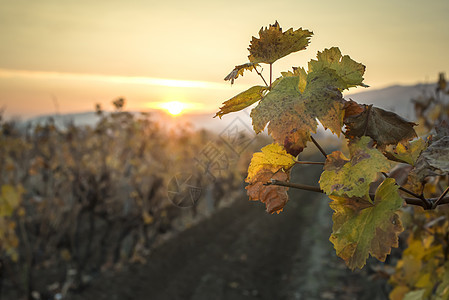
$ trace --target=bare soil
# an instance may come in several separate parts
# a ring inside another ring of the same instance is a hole
[[[369,265],[360,271],[350,272],[340,258],[336,257],[332,244],[328,240],[331,230],[331,211],[328,205],[328,199],[323,195],[304,191],[290,190],[291,201],[280,215],[270,215],[266,213],[263,204],[249,201],[244,194],[230,206],[219,210],[209,218],[184,231],[155,249],[148,258],[148,264],[134,264],[118,273],[106,273],[91,281],[90,285],[79,294],[70,296],[72,300],[87,299],[123,300],[128,299],[189,299],[200,300],[223,299],[309,299],[388,299],[388,287],[384,279],[374,280],[374,273]],[[293,180],[309,184],[316,183],[320,167],[310,166],[301,169]]]

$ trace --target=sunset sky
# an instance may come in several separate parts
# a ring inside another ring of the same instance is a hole
[[[274,65],[274,71],[278,73],[293,66],[304,66],[320,50],[334,46],[340,47],[341,51],[367,66],[365,81],[372,90],[394,84],[411,84],[435,81],[439,72],[449,72],[449,0],[425,1],[410,0],[354,1],[307,1],[295,0],[285,1],[239,0],[217,1],[194,0],[190,1],[116,0],[64,0],[1,0],[0,5],[0,107],[6,108],[6,115],[26,117],[49,113],[91,111],[97,102],[109,109],[111,100],[119,96],[126,97],[129,110],[143,110],[172,101],[184,102],[186,110],[214,113],[222,102],[260,80],[255,74],[247,73],[232,86],[222,80],[236,65],[247,62],[247,48],[252,35],[257,36],[259,29],[277,20],[283,29],[303,27],[314,32],[309,48],[282,59]]]

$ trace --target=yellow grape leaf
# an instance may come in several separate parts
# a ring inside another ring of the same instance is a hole
[[[325,164],[324,169],[319,181],[320,187],[326,194],[331,195],[331,194],[350,197],[366,197],[369,193],[369,185],[376,179],[378,172],[387,172],[391,166],[390,162],[377,149],[369,147],[370,137],[364,137],[349,145],[351,155],[351,159],[347,159],[340,151],[336,151],[328,155]]]
[[[434,284],[431,279],[431,274],[429,273],[425,273],[420,276],[415,285],[415,286],[419,288],[432,289],[434,285]]]
[[[145,225],[148,225],[154,223],[154,217],[149,214],[146,210],[143,210],[142,214],[142,218],[143,220]]]
[[[249,184],[246,188],[250,200],[255,201],[260,201],[266,205],[266,211],[271,214],[272,213],[278,213],[278,214],[282,211],[288,200],[287,192],[288,188],[283,186],[273,185],[263,185],[273,179],[283,181],[289,181],[289,173],[282,170],[280,170],[274,174],[270,169],[261,169],[251,180],[245,179]]]
[[[415,130],[413,128],[417,124],[404,120],[403,118],[392,112],[368,105],[364,105],[364,111],[358,114],[346,116],[344,122],[346,129],[345,135],[350,138],[365,136],[369,136],[381,147],[392,144],[394,145],[417,137]]]
[[[278,144],[273,143],[262,148],[260,152],[254,153],[252,160],[248,169],[248,175],[245,181],[250,184],[246,187],[247,193],[251,200],[264,202],[268,213],[280,212],[288,201],[287,188],[285,187],[273,185],[264,185],[272,179],[284,181],[289,180],[289,171],[295,163],[295,160],[293,156],[289,154]]]
[[[245,108],[262,99],[265,93],[268,89],[268,87],[260,86],[254,86],[249,89],[243,92],[224,102],[223,105],[214,117],[219,116],[220,118],[224,115],[229,113],[239,111]]]
[[[369,87],[363,83],[363,75],[365,71],[365,67],[364,65],[353,60],[347,55],[343,56],[342,55],[338,47],[332,47],[332,48],[323,50],[322,52],[318,52],[317,56],[318,60],[311,60],[309,63],[309,72],[318,72],[324,69],[331,69],[335,71],[339,80],[338,84],[336,86],[340,91],[354,87],[358,86]]]
[[[366,264],[366,261],[370,254],[383,262],[390,252],[392,247],[398,247],[398,234],[404,231],[396,211],[401,208],[403,201],[398,192],[398,187],[395,183],[394,179],[388,178],[377,188],[373,203],[361,198],[352,198],[333,196],[329,196],[333,200],[329,205],[334,211],[333,218],[333,231],[331,235],[330,240],[334,245],[337,255],[342,258],[350,269],[361,268]]]
[[[226,81],[231,81],[231,84],[233,84],[235,79],[236,79],[240,76],[243,76],[244,71],[248,70],[251,71],[257,69],[255,68],[259,66],[257,63],[246,63],[241,65],[235,66],[235,68],[223,79]]]
[[[9,216],[11,216],[15,209],[19,206],[21,199],[21,195],[22,195],[24,191],[23,187],[19,185],[19,186],[15,187],[11,185],[2,185],[1,187],[0,202],[0,217]]]
[[[262,152],[257,152],[253,154],[250,165],[248,169],[248,173],[247,182],[252,182],[256,178],[258,173],[262,170],[269,170],[273,174],[277,172],[282,169],[285,170],[289,170],[295,163],[295,157],[287,153],[279,144],[274,143],[268,145],[261,149]]]
[[[415,166],[417,160],[423,150],[427,147],[426,142],[422,139],[418,139],[411,142],[401,143],[397,144],[393,151],[386,152],[388,158],[400,162],[406,163],[412,165],[410,166]]]
[[[272,64],[277,60],[291,53],[305,49],[309,43],[310,38],[313,34],[313,32],[301,28],[294,30],[291,28],[282,33],[282,29],[277,21],[273,25],[269,25],[269,27],[261,28],[259,32],[259,38],[254,37],[253,36],[248,49],[250,53],[248,57],[250,62],[255,63],[263,63]]]
[[[390,292],[389,297],[389,299],[392,300],[403,300],[404,297],[406,293],[410,291],[410,290],[408,287],[404,286],[397,286]]]

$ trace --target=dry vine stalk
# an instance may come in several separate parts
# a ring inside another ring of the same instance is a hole
[[[259,30],[259,38],[253,37],[249,49],[249,62],[238,66],[224,79],[232,82],[246,70],[254,70],[262,78],[264,85],[255,86],[226,101],[215,116],[221,117],[230,112],[238,111],[257,103],[251,112],[252,123],[255,133],[261,132],[266,128],[275,141],[254,155],[248,170],[247,191],[250,199],[264,202],[269,213],[280,213],[288,200],[287,189],[291,187],[326,193],[332,200],[330,206],[333,210],[333,231],[330,238],[337,253],[351,269],[362,268],[370,254],[383,262],[393,247],[398,247],[398,235],[404,230],[400,217],[404,204],[431,210],[449,202],[447,183],[440,182],[440,193],[429,193],[426,189],[431,178],[448,176],[446,142],[449,138],[447,125],[442,125],[434,138],[420,139],[413,128],[418,125],[405,120],[396,114],[376,107],[345,100],[341,93],[346,89],[359,86],[369,87],[363,83],[365,66],[342,54],[336,46],[317,53],[317,57],[308,63],[308,68],[294,67],[292,71],[282,72],[280,77],[273,81],[272,64],[282,57],[306,48],[313,33],[308,30],[300,29],[283,31],[277,22]],[[328,154],[313,137],[319,122],[337,136],[343,134],[347,140],[350,156],[346,158],[339,150]],[[291,168],[306,164],[320,164],[324,167],[318,187],[289,182]],[[325,157],[325,162],[298,162],[298,155],[309,143],[313,143]],[[257,69],[264,63],[270,66],[269,80],[265,80],[262,72]],[[409,175],[403,183],[395,182],[398,171]],[[373,182],[383,175],[383,179],[375,191],[370,191]]]

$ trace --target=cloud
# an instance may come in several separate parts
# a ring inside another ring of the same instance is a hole
[[[230,84],[204,81],[181,80],[136,76],[121,76],[111,75],[89,74],[61,72],[43,71],[22,70],[4,69],[0,69],[0,78],[15,78],[38,79],[76,80],[81,80],[114,83],[123,83],[145,85],[155,86],[174,87],[205,89],[228,89]]]

